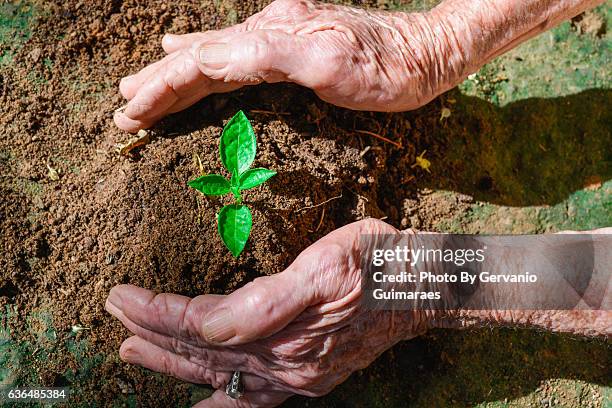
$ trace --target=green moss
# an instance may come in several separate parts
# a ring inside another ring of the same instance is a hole
[[[16,1],[18,2],[3,2],[0,6],[0,67],[4,65],[12,63],[15,50],[19,48],[22,44],[30,38],[31,34],[30,26],[36,13],[34,6],[26,2]]]
[[[58,356],[73,355],[76,369],[66,369],[64,374],[56,382],[70,387],[73,395],[79,393],[81,384],[90,380],[93,370],[103,362],[105,356],[99,353],[92,356],[89,352],[89,345],[87,340],[72,333],[59,333],[54,324],[52,314],[45,309],[33,312],[25,316],[20,316],[12,306],[6,306],[5,310],[0,312],[0,386],[9,386],[36,387],[50,384],[42,384],[39,375],[40,371],[55,372],[62,372],[62,367],[57,366]],[[32,403],[23,406],[42,406],[42,404]]]
[[[439,219],[437,229],[441,231],[457,233],[484,233],[515,234],[553,232],[565,230],[588,230],[612,226],[612,180],[608,180],[599,188],[581,190],[571,194],[567,199],[551,206],[539,206],[513,207],[480,202],[471,205],[468,211],[452,214],[447,218]]]
[[[542,34],[489,63],[459,86],[465,94],[479,97],[501,106],[519,100],[536,97],[550,98],[568,95],[588,89],[596,88],[605,89],[610,88],[612,79],[610,73],[611,53],[612,49],[609,32],[602,35],[590,34],[580,34],[571,22],[565,22],[552,30]],[[595,9],[595,13],[608,28],[612,22],[612,5],[605,4]]]

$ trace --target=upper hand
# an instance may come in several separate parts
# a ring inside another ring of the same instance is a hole
[[[121,285],[112,289],[105,308],[120,320],[134,335],[121,344],[120,355],[124,360],[195,383],[207,383],[218,389],[212,397],[199,403],[196,407],[263,407],[276,406],[293,394],[316,396],[326,394],[356,370],[366,367],[381,353],[400,340],[410,338],[422,333],[428,326],[428,320],[419,312],[407,312],[369,311],[362,309],[359,240],[361,234],[399,233],[394,228],[380,221],[371,219],[354,223],[332,232],[308,248],[283,272],[276,275],[258,278],[228,296],[204,295],[193,298],[169,294],[156,294],[148,290],[128,285]],[[242,371],[245,390],[244,398],[235,401],[225,395],[224,388],[234,370]]]
[[[120,128],[132,132],[151,126],[162,117],[184,109],[212,93],[228,92],[244,86],[266,82],[289,81],[313,89],[319,97],[333,104],[359,110],[396,111],[418,108],[444,90],[448,68],[440,66],[441,56],[443,40],[434,32],[426,14],[387,13],[319,3],[309,0],[278,0],[242,23],[222,30],[182,35],[165,35],[162,45],[168,56],[121,80],[120,91],[129,102],[125,109],[115,114],[115,122]]]

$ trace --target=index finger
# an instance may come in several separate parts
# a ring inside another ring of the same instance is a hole
[[[157,294],[152,291],[132,285],[118,285],[111,289],[106,302],[111,304],[118,309],[129,319],[140,326],[152,331],[172,337],[191,342],[196,342],[200,344],[206,344],[202,335],[202,328],[204,317],[225,296],[215,295],[203,295],[193,298],[168,293]]]

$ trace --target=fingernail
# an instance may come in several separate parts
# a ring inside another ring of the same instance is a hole
[[[111,289],[111,290],[107,299],[107,301],[119,309],[122,309],[122,300],[121,296],[116,292],[118,292],[116,288]]]
[[[219,343],[224,342],[235,336],[235,331],[232,322],[232,314],[230,308],[222,308],[208,314],[205,318],[203,326],[203,336],[209,341],[213,343]]]
[[[122,344],[119,351],[120,357],[123,361],[124,361],[132,363],[138,363],[140,360],[140,353],[134,349],[134,347],[130,345],[128,345],[127,341]]]
[[[214,43],[205,45],[200,49],[199,54],[200,62],[209,68],[214,69],[220,69],[227,65],[231,57],[231,51],[227,44],[221,43]]]
[[[129,75],[124,77],[123,77],[120,82],[124,82],[132,80],[135,76],[136,75]]]

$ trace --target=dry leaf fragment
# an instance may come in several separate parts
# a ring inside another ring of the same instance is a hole
[[[451,116],[451,111],[449,108],[443,107],[445,108],[442,108],[440,117],[440,121],[442,121],[445,119],[446,119]]]
[[[47,164],[48,172],[47,176],[48,176],[50,180],[54,181],[58,181],[60,177],[58,171],[50,166],[51,165]]]
[[[120,155],[129,155],[133,149],[150,143],[150,136],[148,131],[141,129],[134,138],[130,139],[126,144],[119,144],[117,145]]]

